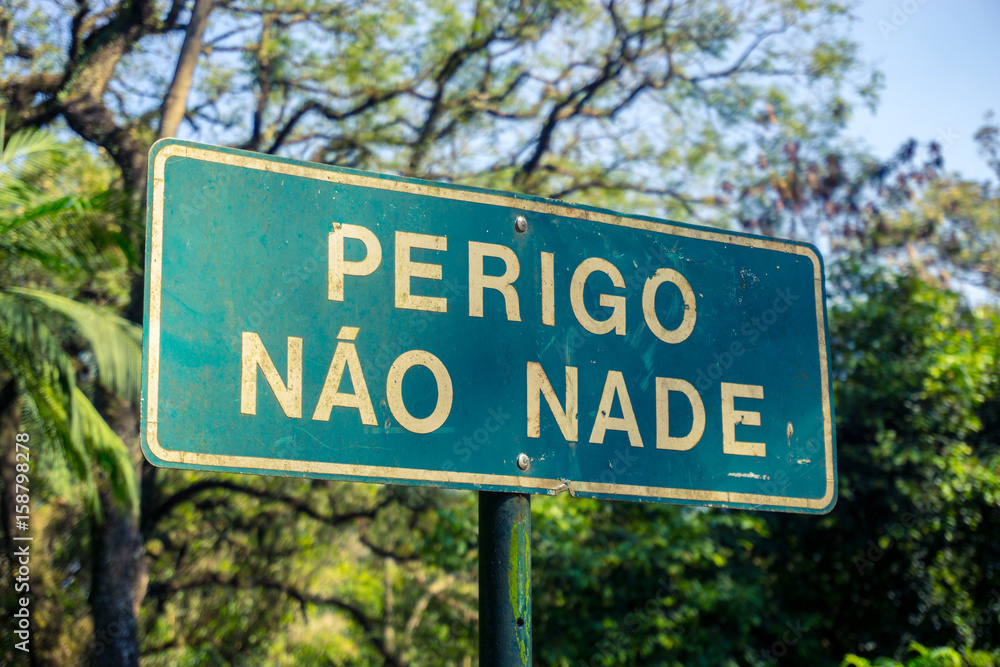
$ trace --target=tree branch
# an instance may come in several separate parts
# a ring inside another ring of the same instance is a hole
[[[278,132],[267,153],[274,154],[286,142],[296,126],[307,113],[314,111],[319,112],[329,120],[340,121],[362,113],[405,92],[405,89],[396,89],[372,94],[359,104],[345,111],[338,111],[317,101],[313,100],[304,103],[296,110],[282,128]],[[255,139],[251,138],[244,146],[248,147]]]
[[[363,518],[374,518],[376,514],[392,502],[392,497],[388,496],[373,507],[341,514],[332,513],[325,515],[318,512],[308,504],[296,498],[264,489],[260,489],[226,480],[205,480],[195,483],[176,493],[158,505],[144,516],[146,533],[175,508],[187,502],[194,502],[200,494],[216,490],[226,490],[240,493],[264,501],[270,501],[283,503],[299,513],[332,526],[339,525]]]
[[[226,577],[216,573],[211,573],[201,578],[185,582],[172,581],[150,585],[149,594],[158,597],[167,596],[180,591],[208,588],[230,588],[244,590],[255,588],[279,592],[287,596],[302,605],[308,604],[333,607],[344,612],[361,627],[370,643],[378,650],[389,666],[402,667],[400,659],[389,651],[378,634],[375,621],[367,616],[359,606],[333,596],[322,596],[305,591],[289,583],[272,579],[258,578]]]
[[[158,136],[162,138],[175,136],[180,123],[184,116],[194,73],[201,50],[204,33],[213,4],[213,0],[195,0],[195,3],[175,70],[175,72],[162,108],[162,114]]]

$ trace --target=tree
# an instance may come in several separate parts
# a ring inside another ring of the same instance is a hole
[[[765,147],[754,165],[747,165],[737,177],[723,185],[732,215],[744,230],[771,235],[787,235],[830,246],[832,253],[827,259],[847,259],[861,263],[875,261],[890,271],[912,266],[924,277],[946,287],[968,286],[997,295],[1000,291],[1000,182],[974,182],[946,170],[940,147],[933,141],[924,146],[911,138],[889,160],[881,161],[846,147],[817,147],[782,139],[780,129],[765,121],[760,145]],[[985,159],[995,169],[999,132],[987,113],[986,123],[975,135]],[[848,284],[840,283],[839,288],[849,290]]]
[[[709,3],[481,2],[462,8],[439,2],[367,4],[218,2],[207,15],[204,2],[185,25],[186,5],[178,0],[162,15],[150,0],[111,4],[100,12],[82,5],[70,24],[31,25],[40,5],[17,8],[3,38],[10,66],[0,89],[17,126],[41,125],[62,117],[83,138],[105,148],[119,165],[129,188],[141,187],[152,120],[171,116],[185,102],[177,87],[190,82],[192,93],[185,126],[192,134],[252,150],[293,155],[336,164],[499,186],[552,196],[645,196],[661,208],[689,207],[699,196],[681,180],[701,177],[744,149],[737,129],[765,112],[765,100],[785,100],[781,126],[804,136],[826,136],[844,124],[849,107],[846,74],[855,67],[856,46],[824,26],[849,19],[845,8],[836,3],[767,2],[753,8],[722,2]],[[161,53],[175,49],[175,34],[185,31],[197,42],[199,28],[204,36],[197,77],[187,57],[172,77],[164,76]],[[798,104],[793,89],[804,82],[815,95],[815,104]]]
[[[841,510],[816,527],[794,518],[776,520],[774,533],[787,536],[784,548],[775,551],[790,576],[774,582],[784,588],[796,578],[809,577],[809,597],[798,582],[786,594],[802,616],[809,607],[814,641],[826,640],[833,656],[849,652],[904,651],[911,639],[926,645],[997,647],[996,623],[982,623],[978,613],[992,604],[990,569],[995,567],[998,554],[993,544],[1000,531],[998,458],[993,442],[996,423],[998,364],[996,354],[1000,323],[995,310],[970,310],[958,295],[939,290],[912,276],[888,277],[863,276],[861,295],[837,310],[830,330],[835,349],[833,365],[843,377],[837,389],[838,451],[841,474]]]
[[[299,664],[303,663],[418,665],[456,664],[475,653],[475,584],[469,564],[475,556],[469,499],[466,494],[413,493],[406,489],[310,480],[264,481],[233,475],[207,477],[184,474],[165,481],[154,510],[143,517],[151,561],[151,581],[142,619],[146,640],[142,653],[147,664]],[[176,619],[212,618],[197,626]],[[282,635],[274,631],[278,624],[295,630]]]
[[[538,503],[533,517],[537,534],[533,556],[535,650],[541,664],[566,666],[655,665],[707,665],[766,664],[757,660],[752,636],[760,627],[769,603],[759,576],[760,555],[754,544],[769,537],[764,517],[734,512],[719,512],[701,508],[606,502],[560,497]]]
[[[84,366],[78,353],[86,349],[92,370],[102,390],[138,400],[142,330],[113,313],[60,295],[78,277],[126,262],[130,245],[118,222],[110,222],[122,214],[124,201],[114,192],[53,194],[64,189],[58,172],[67,165],[66,148],[46,134],[25,130],[5,137],[0,128],[0,259],[9,272],[0,283],[0,443],[3,453],[3,491],[0,495],[5,541],[4,564],[13,552],[12,536],[18,531],[14,516],[27,513],[17,499],[16,483],[39,491],[38,483],[44,479],[54,491],[66,493],[68,484],[75,482],[95,523],[107,517],[100,498],[114,496],[126,507],[138,507],[138,490],[128,449],[94,406],[94,383],[79,382],[78,375]],[[28,465],[17,465],[15,445],[21,432],[29,434]],[[2,602],[9,611],[13,609],[8,575]],[[25,287],[35,282],[56,291]]]

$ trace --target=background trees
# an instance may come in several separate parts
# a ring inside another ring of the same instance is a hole
[[[46,197],[75,196],[18,224],[30,207],[3,209],[0,232],[5,285],[45,287],[137,320],[141,311],[140,238],[127,223],[144,197],[146,151],[158,136],[172,135],[348,166],[517,191],[815,241],[844,263],[835,273],[831,333],[835,354],[841,501],[832,515],[819,519],[555,498],[534,502],[536,653],[543,664],[838,664],[844,654],[902,656],[910,642],[996,648],[999,633],[990,586],[997,562],[997,330],[994,310],[969,307],[967,285],[978,285],[980,302],[997,293],[997,185],[971,183],[945,172],[935,148],[912,145],[882,162],[853,150],[840,133],[855,104],[873,102],[879,78],[863,77],[849,35],[849,10],[834,2],[615,1],[475,2],[122,0],[96,3],[26,0],[0,9],[0,99],[13,129],[44,127],[85,142],[86,149],[47,173]],[[122,404],[93,380],[85,339],[41,305],[67,304],[8,289],[0,295],[49,326],[51,344],[7,356],[20,365],[48,350],[124,440],[138,466],[140,512],[134,521],[120,505],[101,503],[110,524],[91,532],[70,527],[87,511],[72,492],[54,486],[39,498],[39,530],[49,537],[46,632],[72,648],[36,656],[39,661],[70,665],[86,650],[105,664],[133,664],[138,651],[149,664],[473,664],[476,652],[475,509],[471,493],[185,473],[150,468],[137,457],[135,395],[121,383]],[[114,216],[96,213],[107,188],[125,193]],[[996,161],[996,128],[989,122],[979,136],[986,158]],[[62,245],[47,254],[24,241],[29,233]],[[0,312],[0,331],[13,331],[20,322],[11,307]],[[0,428],[17,428],[9,409]]]
[[[218,2],[210,5],[198,69],[173,69],[181,34],[201,29],[206,2],[197,13],[181,0],[162,8],[147,0],[122,4],[81,5],[37,27],[42,11],[59,11],[59,5],[31,4],[14,8],[4,36],[9,66],[0,86],[15,126],[38,125],[61,118],[77,133],[110,153],[130,188],[143,183],[145,155],[156,119],[173,115],[184,100],[168,94],[179,77],[189,77],[192,91],[182,129],[189,136],[249,149],[445,180],[462,180],[549,195],[627,195],[679,211],[708,192],[692,182],[740,155],[748,137],[738,130],[767,113],[790,135],[830,137],[845,120],[853,94],[843,77],[856,66],[854,46],[843,37],[847,13],[838,3],[767,2],[752,6],[721,2],[477,2],[459,6],[448,3]]]

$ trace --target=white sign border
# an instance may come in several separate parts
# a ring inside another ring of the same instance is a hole
[[[817,252],[810,246],[740,235],[704,228],[695,228],[577,208],[557,202],[521,198],[494,193],[344,172],[318,165],[273,160],[163,139],[151,148],[153,180],[151,184],[149,264],[147,389],[145,397],[146,424],[145,441],[151,453],[164,462],[225,468],[255,469],[295,473],[363,477],[447,484],[499,485],[552,494],[562,492],[637,497],[712,504],[762,506],[793,509],[824,510],[832,503],[836,488],[833,463],[833,431],[825,323],[822,264]],[[824,428],[825,494],[819,498],[796,498],[770,495],[563,480],[509,475],[453,472],[256,457],[209,454],[165,449],[157,442],[162,292],[164,174],[166,163],[172,157],[178,157],[346,185],[520,209],[531,212],[566,217],[672,235],[797,254],[809,258],[813,265]]]

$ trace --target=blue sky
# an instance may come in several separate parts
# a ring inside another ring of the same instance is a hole
[[[863,139],[881,157],[887,157],[907,139],[912,137],[922,142],[936,140],[942,145],[946,168],[978,180],[987,178],[990,172],[978,154],[972,135],[983,123],[984,113],[993,109],[1000,123],[1000,0],[866,0],[857,8],[861,22],[855,24],[853,36],[862,44],[862,57],[885,74],[885,86],[875,115],[859,108],[847,132]]]

